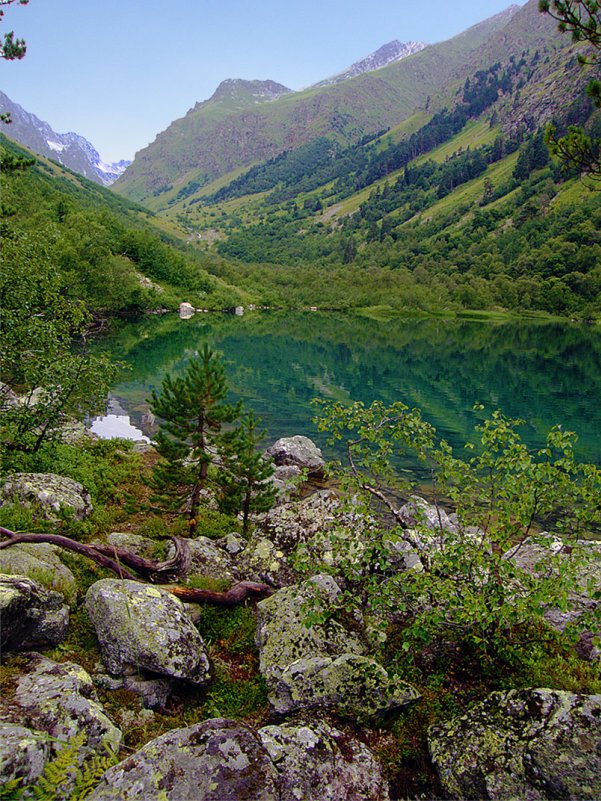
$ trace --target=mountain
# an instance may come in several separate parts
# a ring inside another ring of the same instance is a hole
[[[396,126],[420,108],[426,108],[431,97],[442,106],[450,85],[456,85],[477,69],[503,57],[513,36],[541,45],[557,33],[552,20],[546,20],[546,27],[521,34],[519,25],[505,38],[494,39],[495,34],[504,34],[513,20],[521,17],[524,24],[531,24],[522,7],[512,7],[445,42],[428,46],[411,56],[393,62],[382,68],[330,85],[287,94],[269,103],[256,103],[237,110],[231,101],[215,97],[196,106],[158,135],[154,142],[137,154],[133,162],[114,186],[115,190],[155,210],[163,208],[176,197],[188,197],[221,176],[270,158],[322,136],[326,136],[342,144],[349,144],[381,130]]]
[[[61,134],[54,131],[50,125],[11,100],[4,93],[0,92],[0,113],[10,113],[12,122],[7,126],[3,126],[3,133],[38,154],[52,159],[97,183],[107,186],[113,183],[124,171],[131,162],[125,160],[115,163],[107,163],[102,160],[99,154],[90,142],[82,136],[72,132]]]
[[[313,85],[317,87],[332,85],[387,65],[423,50],[427,45],[422,42],[407,42],[403,43],[397,40],[393,40],[361,60],[354,63],[347,69],[329,78]]]

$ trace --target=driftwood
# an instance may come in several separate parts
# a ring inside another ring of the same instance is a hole
[[[172,559],[161,562],[156,562],[142,558],[126,550],[108,545],[88,545],[76,542],[64,536],[52,534],[19,534],[0,526],[0,533],[8,538],[0,543],[0,550],[19,543],[49,543],[81,555],[90,559],[100,566],[109,569],[120,578],[138,581],[148,580],[154,583],[168,583],[176,579],[180,579],[188,573],[190,564],[190,551],[187,542],[180,538],[173,537],[176,553]],[[185,602],[205,602],[226,606],[235,606],[250,596],[270,595],[273,589],[269,585],[247,581],[236,583],[229,591],[221,592],[179,586],[163,588]],[[126,568],[130,567],[140,575],[135,575]]]
[[[243,581],[236,584],[227,591],[222,592],[179,586],[163,588],[185,602],[207,602],[227,606],[234,606],[240,603],[251,595],[258,596],[264,596],[269,595],[273,592],[272,588],[265,584],[247,581]]]

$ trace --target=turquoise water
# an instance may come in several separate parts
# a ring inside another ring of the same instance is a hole
[[[98,345],[130,366],[111,390],[112,406],[120,407],[145,434],[153,435],[145,415],[151,390],[159,390],[165,374],[184,370],[187,361],[206,341],[223,355],[233,400],[240,398],[261,417],[267,440],[294,434],[309,435],[332,456],[312,422],[311,398],[392,402],[398,400],[421,408],[425,418],[457,449],[473,437],[473,426],[494,408],[525,421],[521,435],[533,447],[541,445],[550,426],[556,423],[579,434],[579,458],[601,464],[601,332],[599,328],[572,323],[512,322],[498,323],[435,319],[375,321],[349,315],[309,313],[253,313],[240,317],[216,314],[197,315],[189,320],[181,320],[175,315],[148,317],[138,323],[121,323]],[[475,401],[486,405],[485,413],[472,411]]]

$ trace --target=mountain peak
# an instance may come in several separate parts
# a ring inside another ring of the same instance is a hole
[[[214,101],[229,100],[254,100],[254,102],[265,102],[276,99],[293,91],[283,85],[271,80],[224,79],[219,85],[210,100]]]
[[[344,71],[314,85],[318,87],[332,85],[382,67],[418,52],[428,46],[422,42],[401,42],[397,40],[392,40],[364,58],[354,63]]]

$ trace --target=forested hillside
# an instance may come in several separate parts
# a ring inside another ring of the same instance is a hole
[[[2,161],[2,205],[1,214],[3,245],[3,308],[7,307],[11,284],[22,280],[25,274],[43,278],[49,269],[63,288],[65,296],[82,301],[91,311],[113,313],[177,306],[184,298],[212,308],[222,308],[240,301],[238,292],[208,273],[207,266],[219,260],[215,256],[190,252],[182,242],[176,230],[147,211],[54,162],[38,158],[1,135],[0,150]]]
[[[508,310],[596,318],[601,310],[601,200],[590,180],[580,180],[579,171],[552,160],[545,139],[545,126],[552,121],[560,135],[574,125],[582,125],[595,141],[601,129],[601,116],[584,90],[590,73],[578,62],[579,48],[556,33],[540,47],[526,47],[473,72],[447,93],[445,105],[418,111],[393,129],[374,132],[347,146],[325,134],[203,188],[172,194],[160,214],[194,235],[197,248],[217,252],[229,261],[215,270],[268,304],[342,309],[383,306],[395,310],[455,311],[463,309]],[[509,23],[524,15],[542,17],[530,2]],[[494,35],[481,52],[497,52]],[[520,46],[530,40],[516,37]]]

